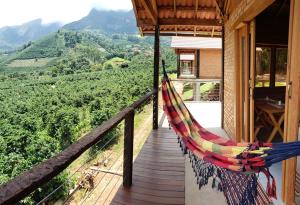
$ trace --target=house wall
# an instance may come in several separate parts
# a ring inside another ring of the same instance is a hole
[[[236,63],[235,46],[235,31],[231,29],[230,29],[228,24],[225,24],[224,29],[225,32],[224,37],[224,128],[225,130],[231,138],[235,138],[236,136],[236,106],[235,108],[236,100],[236,89],[235,91],[236,83],[236,73],[235,68],[236,70],[235,61]]]
[[[237,35],[237,28],[244,22],[250,22],[254,18],[273,2],[275,0],[243,0],[238,3],[233,5],[235,6],[231,8],[228,13],[225,14],[224,25],[224,86],[224,128],[227,133],[231,138],[236,139],[237,131],[240,125],[237,119],[237,91],[239,82],[237,77],[239,69],[238,62],[238,58],[239,58],[237,50],[238,46]]]
[[[213,78],[211,79],[217,78],[221,78],[221,65],[222,51],[219,49],[201,49],[200,52],[200,78]]]

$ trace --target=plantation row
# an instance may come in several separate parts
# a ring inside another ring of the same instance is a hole
[[[34,165],[53,156],[64,149],[94,127],[100,124],[111,117],[125,107],[129,105],[151,90],[152,78],[152,68],[151,64],[152,58],[142,58],[128,64],[130,65],[126,68],[121,68],[102,71],[86,72],[68,75],[60,75],[56,77],[52,77],[48,75],[38,76],[29,75],[21,78],[4,78],[0,80],[0,184],[4,183],[13,178],[22,172],[29,169]],[[67,174],[63,174],[34,193],[28,198],[23,201],[24,204],[34,204],[40,200],[60,184],[68,178]],[[57,193],[54,197],[56,199],[62,196],[68,190],[64,189]]]

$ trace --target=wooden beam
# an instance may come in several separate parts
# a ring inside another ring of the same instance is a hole
[[[160,37],[159,39],[160,34],[160,30],[159,25],[156,25],[155,28],[154,48],[154,63],[153,82],[153,89],[155,92],[153,96],[153,128],[154,130],[158,129],[158,97],[159,79],[159,66],[160,48]]]
[[[175,25],[196,26],[222,26],[222,24],[217,20],[210,19],[212,20],[206,19],[186,19],[168,18],[161,18],[163,19],[158,19],[158,22],[156,22],[160,25],[166,25],[170,26]],[[153,26],[153,21],[148,19],[140,19],[139,24],[139,26]]]
[[[195,15],[194,13],[195,17],[196,18],[197,18],[198,6],[198,0],[196,0],[195,5]]]
[[[174,18],[176,18],[177,6],[176,0],[174,0],[173,7],[174,14]]]
[[[200,51],[198,48],[196,51],[196,78],[200,78]]]
[[[133,153],[134,133],[134,109],[133,109],[126,115],[125,119],[124,136],[124,149],[123,154],[124,152],[123,159],[123,186],[129,188],[132,184],[132,180],[133,160]]]
[[[180,76],[180,53],[178,53],[177,56],[177,78],[181,77]]]
[[[171,19],[166,18],[164,19],[159,19],[159,25],[189,25],[194,26],[192,25],[213,26],[221,26],[221,24],[217,20],[199,19],[175,19],[169,18]]]
[[[156,0],[151,0],[152,6],[153,4],[153,9],[156,16],[158,17],[158,11],[157,4]]]
[[[286,107],[285,108],[284,141],[287,142],[298,141],[299,129],[300,103],[300,68],[299,70],[300,60],[299,56],[300,54],[300,40],[299,42],[300,23],[299,19],[300,13],[300,1],[296,0],[291,0],[290,3],[289,31],[288,50],[287,76],[288,88],[286,94],[285,103]],[[292,158],[284,162],[283,171],[283,187],[282,191],[283,195],[283,200],[286,205],[296,204],[295,201],[295,183],[297,164],[297,158]]]
[[[194,36],[194,32],[192,31],[184,31],[178,30],[177,33],[174,31],[160,31],[160,36],[188,36],[192,37]],[[196,35],[196,37],[211,37],[211,32],[200,32],[198,31]],[[144,31],[144,36],[153,36],[154,34],[154,32],[152,31]],[[215,32],[214,37],[215,38],[221,37],[221,32]]]
[[[213,25],[211,36],[212,38],[214,35],[214,31],[215,27]]]
[[[157,25],[157,13],[156,15],[153,7],[150,1],[148,0],[142,0],[139,2],[141,2],[144,8],[147,12],[151,20],[152,25]]]
[[[198,7],[194,6],[184,6],[174,5],[172,6],[159,6],[158,9],[160,11],[173,12],[177,11],[194,12],[216,12],[216,8],[214,7],[204,7],[196,6]],[[139,9],[139,11],[142,11],[142,9]]]
[[[224,19],[224,15],[219,5],[217,0],[215,0],[216,10],[220,15],[222,19]]]
[[[222,62],[221,67],[221,79],[222,77],[220,87],[221,91],[221,95],[220,98],[221,96],[220,102],[221,100],[221,128],[224,129],[224,77],[225,69],[224,71],[225,65],[225,29],[223,25],[222,30],[222,59],[221,64]]]
[[[243,11],[241,15],[239,15],[238,14],[238,18],[233,19],[231,23],[232,25],[230,29],[236,29],[239,24],[243,22],[251,21],[254,18],[274,2],[276,0],[263,0],[265,1],[257,0],[251,0],[253,1],[249,1],[249,2]],[[245,4],[239,4],[237,8],[232,12],[230,16],[233,16],[237,15],[237,14],[240,10],[240,6],[241,7]],[[229,21],[230,19],[230,17],[229,16]]]

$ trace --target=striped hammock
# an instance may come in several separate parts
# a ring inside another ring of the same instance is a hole
[[[276,185],[274,177],[270,173],[268,168],[273,164],[287,159],[296,156],[300,155],[300,142],[280,143],[264,143],[260,142],[250,143],[238,143],[232,140],[229,140],[216,135],[203,128],[194,118],[185,105],[183,101],[168,78],[163,63],[164,76],[162,82],[162,95],[164,106],[164,111],[167,116],[171,126],[179,137],[180,144],[185,153],[188,153],[197,178],[197,182],[200,188],[208,184],[210,178],[212,181],[212,187],[223,192],[227,202],[230,205],[242,205],[263,204],[259,193],[261,188],[258,184],[258,173],[262,173],[266,175],[267,181],[267,193],[269,197],[276,198]]]

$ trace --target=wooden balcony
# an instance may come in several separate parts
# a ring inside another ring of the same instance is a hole
[[[184,204],[185,202],[184,184],[185,174],[185,158],[182,154],[175,133],[171,130],[167,128],[160,128],[158,130],[154,130],[148,138],[133,165],[133,185],[129,188],[120,186],[111,204],[124,204],[147,205],[176,204]]]

